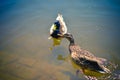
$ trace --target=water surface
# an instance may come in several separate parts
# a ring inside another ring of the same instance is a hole
[[[105,58],[114,63],[120,65],[120,53],[120,41],[120,22],[119,24],[120,18],[120,1],[118,0],[64,0],[0,0],[0,57],[0,69],[0,73],[1,79],[9,80],[10,78],[13,80],[68,80],[81,80],[85,79],[81,73],[79,76],[76,76],[76,68],[73,67],[72,64],[69,59],[67,60],[59,60],[58,58],[61,56],[66,57],[69,55],[68,46],[68,41],[64,39],[61,44],[60,46],[57,46],[53,48],[53,50],[48,49],[52,46],[52,41],[48,39],[49,33],[49,29],[57,16],[58,13],[61,13],[63,16],[65,21],[68,28],[68,32],[72,33],[74,35],[75,41],[78,44],[83,48],[93,53],[94,55]],[[119,65],[116,71],[119,71],[120,67]]]

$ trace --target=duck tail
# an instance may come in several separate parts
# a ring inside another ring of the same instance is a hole
[[[64,33],[63,34],[67,33],[67,27],[61,14],[58,13],[58,15],[56,19],[58,21],[59,21],[61,26]]]
[[[61,21],[63,21],[63,18],[61,14],[59,12],[58,15],[56,19],[56,20]]]

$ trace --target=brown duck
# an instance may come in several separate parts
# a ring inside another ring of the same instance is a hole
[[[68,33],[66,33],[65,35],[64,33],[64,38],[68,39],[70,43],[69,45],[69,49],[71,57],[74,63],[81,67],[81,68],[88,69],[92,71],[98,72],[101,73],[108,73],[111,71],[105,67],[104,64],[107,62],[106,59],[100,58],[95,56],[91,53],[86,50],[85,50],[81,48],[77,45],[76,45],[73,37],[72,34]]]

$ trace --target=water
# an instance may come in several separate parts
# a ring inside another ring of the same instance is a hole
[[[60,56],[64,57],[68,57],[69,56],[68,45],[69,43],[64,39],[61,44],[60,46],[56,46],[53,50],[48,49],[52,46],[52,41],[47,39],[49,36],[49,29],[57,16],[58,12],[62,14],[68,28],[68,32],[72,33],[74,35],[75,41],[78,44],[83,48],[93,53],[94,55],[105,58],[114,63],[118,65],[120,65],[120,57],[119,59],[120,53],[120,41],[120,22],[119,24],[120,18],[120,1],[118,0],[83,0],[29,0],[0,0],[0,56],[1,54],[0,62],[1,60],[0,67],[0,71],[4,72],[5,76],[12,75],[10,74],[17,76],[17,78],[23,79],[44,80],[65,80],[63,79],[70,80],[77,80],[84,79],[83,75],[76,76],[76,68],[74,67],[69,59],[65,60],[59,60]],[[13,56],[12,58],[16,58],[14,63],[8,63],[11,59],[11,55]],[[36,74],[37,77],[33,78],[29,72],[37,73]],[[30,66],[30,70],[27,70],[25,66],[23,64]],[[17,65],[22,70],[19,70],[13,65]],[[120,68],[120,66],[115,70],[119,72]],[[26,74],[21,74],[19,73],[23,73],[26,72]],[[2,75],[0,78],[4,78]],[[0,75],[4,74],[0,73]],[[7,78],[4,80],[8,80]],[[8,72],[11,71],[11,73]]]

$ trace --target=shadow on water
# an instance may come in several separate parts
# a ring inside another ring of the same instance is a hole
[[[110,69],[111,73],[107,74],[103,73],[100,73],[86,69],[79,66],[74,63],[71,58],[70,55],[66,57],[61,56],[63,55],[58,55],[57,58],[57,60],[62,60],[63,61],[70,62],[70,63],[75,70],[76,68],[76,72],[78,71],[77,70],[83,71],[84,69],[84,72],[79,72],[83,75],[81,77],[79,73],[77,76],[77,73],[76,74],[76,75],[73,75],[71,72],[67,71],[62,71],[63,73],[70,76],[70,80],[79,80],[79,78],[83,77],[89,80],[119,80],[120,79],[120,75],[119,70],[117,73],[116,71],[117,65],[116,65],[113,63],[109,63],[107,66],[108,69]],[[93,77],[96,79],[89,79],[86,77],[90,77],[88,76]]]

